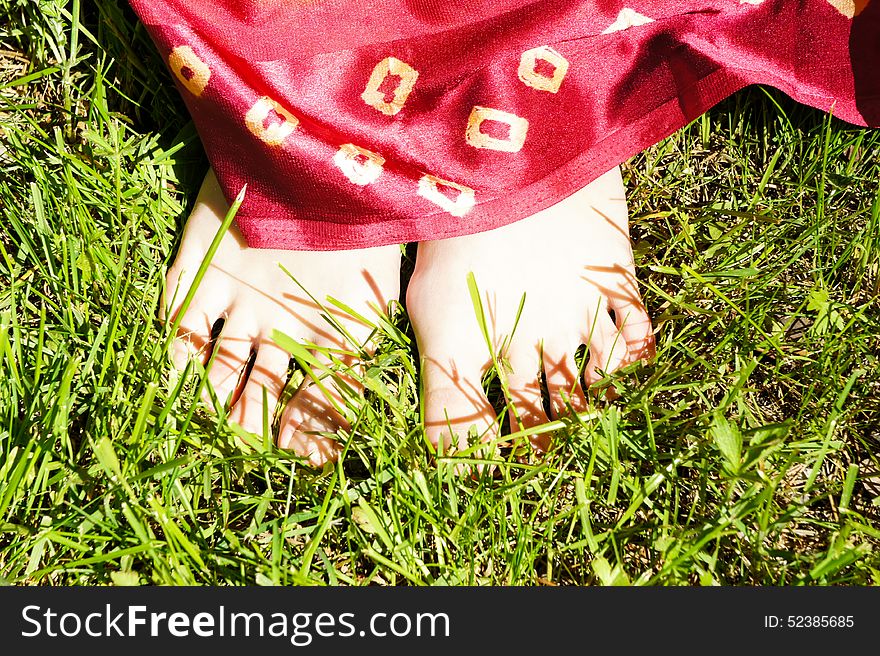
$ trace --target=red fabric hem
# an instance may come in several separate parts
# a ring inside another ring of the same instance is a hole
[[[587,152],[556,169],[549,175],[512,195],[481,203],[478,216],[470,215],[467,220],[435,222],[421,218],[417,220],[396,217],[358,224],[339,222],[340,217],[327,214],[308,219],[239,215],[236,220],[248,244],[253,247],[295,250],[348,250],[400,243],[444,239],[487,231],[518,221],[553,205],[582,188],[607,171],[682,128],[713,106],[749,84],[761,83],[773,86],[792,96],[796,95],[795,89],[783,79],[768,74],[764,71],[719,69],[695,83],[689,92],[695,110],[684,116],[679,98],[673,99],[606,137]],[[864,123],[854,101],[842,101],[822,96],[806,96],[801,90],[799,100],[824,111],[831,111],[840,118],[857,124]]]

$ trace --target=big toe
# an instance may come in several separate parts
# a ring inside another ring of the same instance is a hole
[[[288,403],[282,416],[278,439],[278,447],[291,450],[299,456],[308,460],[311,465],[318,468],[337,460],[342,451],[342,446],[336,438],[336,433],[341,429],[349,429],[350,423],[346,416],[356,405],[356,399],[362,398],[363,388],[356,375],[357,361],[351,358],[339,359],[317,354],[311,365],[310,372]]]
[[[472,440],[478,443],[490,442],[497,437],[497,430],[495,413],[482,388],[480,367],[459,368],[454,361],[442,366],[427,355],[423,369],[424,390],[423,394],[425,434],[428,440],[440,454],[465,451]]]

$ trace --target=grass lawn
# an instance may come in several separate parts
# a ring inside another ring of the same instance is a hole
[[[880,133],[855,128],[761,88],[738,94],[680,132],[625,164],[638,269],[658,337],[657,361],[615,376],[620,398],[558,425],[553,453],[524,463],[508,456],[489,478],[456,477],[453,462],[432,460],[419,423],[417,355],[405,315],[398,311],[365,375],[368,394],[350,433],[342,465],[315,473],[259,438],[242,444],[232,429],[197,405],[198,377],[172,378],[165,354],[168,330],[155,318],[166,268],[207,163],[188,117],[147,36],[122,1],[0,0],[0,578],[12,584],[526,584],[766,585],[880,583],[880,337]]]

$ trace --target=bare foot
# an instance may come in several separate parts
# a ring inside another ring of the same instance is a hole
[[[590,357],[583,376],[587,387],[624,364],[654,355],[654,339],[651,323],[638,292],[629,237],[626,202],[619,168],[614,169],[572,196],[550,208],[506,227],[480,234],[419,244],[415,271],[407,292],[407,305],[422,358],[425,426],[429,440],[436,446],[466,448],[469,429],[475,428],[484,442],[496,438],[496,416],[481,387],[481,378],[492,363],[489,348],[479,325],[467,282],[468,273],[473,271],[496,358],[507,361],[508,404],[516,411],[510,414],[511,430],[516,431],[549,422],[542,403],[540,372],[544,370],[553,417],[587,408],[574,355],[581,343],[589,346]],[[549,436],[540,433],[531,439],[538,451],[549,448]],[[517,326],[513,329],[524,293],[525,301]]]
[[[350,353],[342,359],[353,366],[371,331],[371,327],[326,303],[329,295],[367,318],[373,318],[399,296],[400,248],[396,246],[346,251],[292,251],[249,248],[233,224],[224,237],[182,320],[171,354],[176,367],[182,368],[192,356],[208,364],[212,351],[216,351],[207,374],[214,399],[206,387],[205,402],[215,401],[229,409],[229,417],[247,430],[262,435],[266,416],[270,426],[287,379],[290,354],[271,339],[275,329],[301,342]],[[292,450],[318,467],[337,458],[341,447],[327,434],[347,425],[341,393],[347,386],[356,393],[360,390],[354,378],[343,376],[323,380],[319,386],[307,377],[283,410],[276,444]],[[168,317],[175,318],[228,208],[213,172],[208,173],[187,224],[177,258],[168,273],[166,299],[162,305]],[[347,340],[322,315],[321,303],[350,336]],[[219,318],[225,320],[219,337],[212,342],[211,329]],[[316,350],[317,359],[327,363],[329,356]],[[253,363],[248,376],[247,365],[253,354]],[[280,267],[285,267],[300,285]]]

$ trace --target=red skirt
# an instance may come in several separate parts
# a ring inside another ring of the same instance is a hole
[[[231,200],[247,183],[247,195],[236,219],[251,247],[336,250],[445,238],[488,230],[519,220],[561,200],[614,166],[674,132],[741,87],[758,83],[774,86],[799,101],[861,126],[880,124],[880,0],[689,0],[662,2],[638,0],[306,0],[130,0],[165,58],[189,109],[226,196]]]

